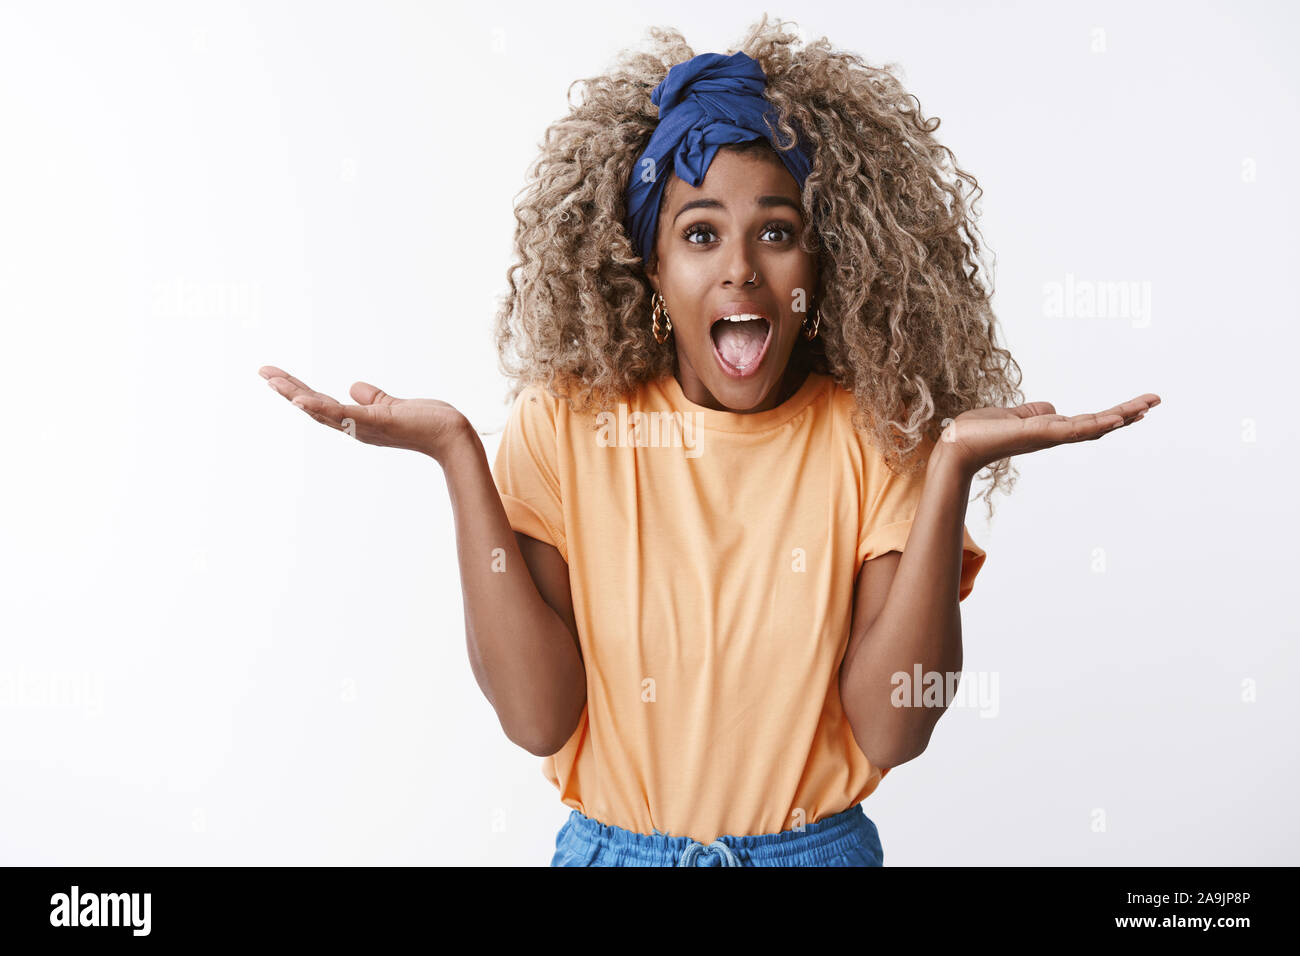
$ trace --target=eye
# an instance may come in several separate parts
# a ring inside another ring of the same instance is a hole
[[[682,234],[684,239],[690,244],[695,244],[700,245],[707,244],[707,242],[693,242],[692,237],[698,235],[712,234],[713,230],[705,224],[697,224],[689,227]]]
[[[791,223],[783,221],[773,221],[765,226],[763,232],[765,234],[770,231],[776,230],[787,233],[789,238],[793,238],[795,230]]]
[[[782,232],[786,234],[772,241],[785,242],[794,237],[796,230],[793,224],[784,220],[775,220],[766,224],[759,236],[764,236],[773,231]],[[682,236],[688,244],[703,245],[709,244],[711,240],[694,241],[694,237],[715,235],[714,231],[711,226],[703,223],[698,223],[689,227],[682,232]]]

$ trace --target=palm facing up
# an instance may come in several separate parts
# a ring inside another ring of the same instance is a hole
[[[325,394],[311,389],[295,377],[274,366],[263,366],[258,370],[274,390],[302,409],[316,421],[350,434],[362,442],[378,446],[402,448],[421,452],[440,460],[452,441],[465,429],[470,430],[468,419],[450,404],[436,399],[398,399],[365,382],[356,382],[349,391],[357,405],[344,405]]]
[[[1160,403],[1159,395],[1148,393],[1098,413],[1087,413],[1069,417],[1057,414],[1053,405],[1047,402],[1033,402],[1011,408],[987,407],[964,412],[946,426],[940,438],[940,444],[947,446],[944,453],[953,455],[970,476],[984,467],[1001,459],[1066,443],[1095,440],[1118,427],[1140,421],[1149,409]]]

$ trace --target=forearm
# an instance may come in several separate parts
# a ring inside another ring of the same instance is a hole
[[[578,722],[585,699],[585,670],[573,636],[557,612],[543,599],[522,556],[491,473],[482,443],[471,427],[442,460],[454,517],[464,606],[467,645],[471,668],[481,689],[494,708],[508,738],[536,755],[550,754]]]
[[[884,604],[861,639],[852,643],[857,653],[843,661],[840,674],[841,699],[860,746],[869,757],[887,767],[912,759],[923,751],[948,702],[945,692],[940,706],[914,706],[926,687],[914,688],[918,671],[923,679],[932,672],[940,674],[944,691],[960,672],[963,660],[959,592],[966,506],[972,478],[945,456],[942,442],[932,452],[925,485],[914,521]],[[901,689],[894,676],[900,673],[907,675]],[[905,706],[894,706],[899,696]]]

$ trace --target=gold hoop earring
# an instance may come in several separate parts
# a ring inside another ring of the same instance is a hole
[[[658,343],[662,344],[666,342],[672,330],[672,323],[661,294],[656,292],[652,297],[653,308],[652,317],[652,331]],[[661,317],[667,326],[661,330],[660,323]]]
[[[802,327],[805,338],[810,341],[814,340],[818,333],[818,329],[820,320],[819,309],[815,308],[813,314],[813,323],[810,331],[808,325],[807,317],[803,322]]]

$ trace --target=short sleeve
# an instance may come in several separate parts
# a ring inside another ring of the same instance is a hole
[[[861,520],[857,558],[859,567],[866,561],[891,551],[903,552],[919,505],[927,474],[925,468],[910,474],[896,474],[892,472],[875,446],[863,436],[860,443],[864,453],[864,475]],[[962,601],[972,592],[974,580],[985,562],[986,552],[975,543],[968,529],[963,524],[963,551],[958,598]],[[924,455],[927,461],[935,443],[927,437],[914,453]]]
[[[559,401],[538,385],[529,385],[519,393],[510,411],[495,458],[492,473],[512,530],[555,546],[567,563],[569,559],[564,532],[564,516],[557,453],[557,418]]]

